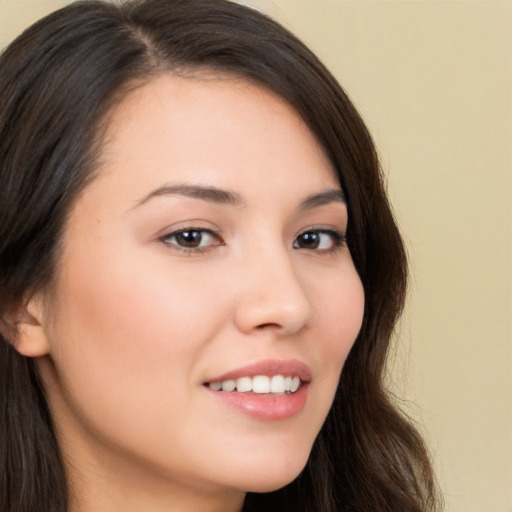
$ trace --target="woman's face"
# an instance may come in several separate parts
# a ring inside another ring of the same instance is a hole
[[[68,219],[56,281],[42,322],[50,353],[39,362],[65,458],[78,487],[95,479],[102,489],[128,483],[133,492],[143,482],[164,482],[163,487],[201,495],[273,490],[291,481],[301,471],[331,405],[344,361],[359,331],[363,315],[364,293],[343,236],[347,225],[347,209],[333,168],[317,141],[298,115],[280,98],[258,86],[226,77],[186,79],[165,75],[134,91],[115,109],[108,124],[98,177],[81,194]]]

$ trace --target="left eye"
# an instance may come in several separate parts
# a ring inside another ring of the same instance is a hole
[[[345,236],[336,231],[330,230],[314,231],[307,231],[298,235],[293,244],[294,249],[295,248],[317,250],[332,250],[345,244]]]
[[[183,230],[173,232],[163,236],[160,240],[170,245],[174,245],[184,249],[201,249],[218,244],[218,238],[211,230],[188,228]]]

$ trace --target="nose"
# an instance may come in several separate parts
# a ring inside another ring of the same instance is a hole
[[[237,285],[238,291],[237,295],[238,299],[234,315],[237,328],[246,334],[258,331],[273,331],[280,336],[288,336],[298,333],[313,322],[315,315],[314,309],[306,289],[293,265],[292,256],[283,248],[279,251],[256,251],[254,256],[245,265],[241,266],[240,277]]]

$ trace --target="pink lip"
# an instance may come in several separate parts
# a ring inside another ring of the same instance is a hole
[[[226,373],[208,380],[207,382],[220,382],[226,380],[235,380],[240,377],[261,375],[274,376],[272,375],[298,376],[302,382],[301,386],[295,393],[278,395],[274,394],[262,394],[215,391],[205,386],[204,389],[215,399],[249,416],[262,421],[280,421],[295,416],[306,406],[310,382],[312,378],[311,371],[308,366],[297,360],[266,360],[230,371]]]
[[[255,363],[229,371],[221,375],[210,378],[205,382],[221,382],[225,380],[235,380],[238,378],[247,376],[252,377],[259,375],[263,375],[272,376],[276,375],[293,376],[298,376],[302,382],[310,382],[312,377],[310,368],[305,364],[297,360],[266,360]]]
[[[307,400],[309,388],[309,384],[305,383],[295,393],[284,395],[260,394],[218,391],[214,391],[207,387],[204,388],[213,398],[228,406],[232,407],[245,414],[258,420],[265,421],[276,421],[288,419],[298,414],[305,407]]]

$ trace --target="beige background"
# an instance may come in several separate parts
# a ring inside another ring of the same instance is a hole
[[[390,374],[393,385],[407,400],[405,407],[422,425],[430,441],[449,512],[512,512],[512,214],[511,210],[512,128],[512,5],[511,1],[379,0],[245,0],[278,18],[310,44],[337,76],[366,118],[379,146],[397,216],[407,240],[411,260],[412,276],[410,300],[400,331]],[[0,0],[0,46],[4,46],[28,23],[65,2],[53,0]]]

